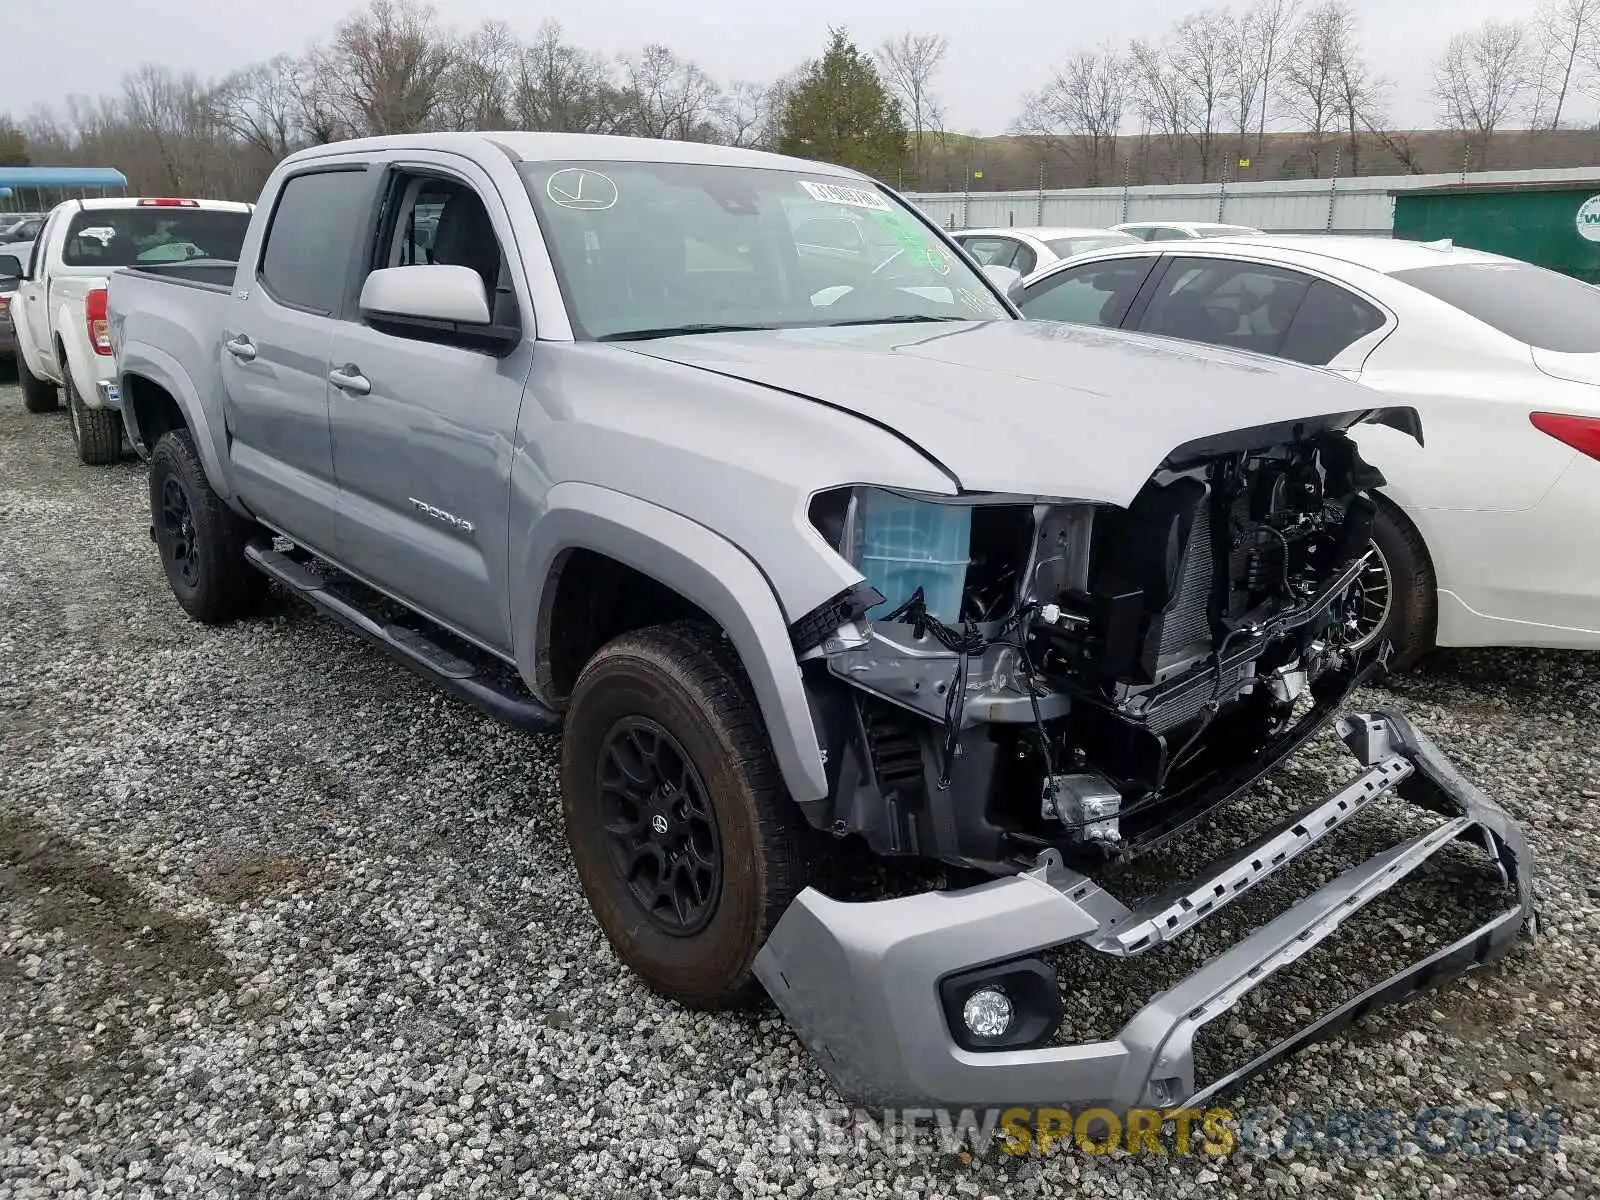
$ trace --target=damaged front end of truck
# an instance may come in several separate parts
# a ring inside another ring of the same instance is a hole
[[[825,491],[812,499],[811,522],[864,579],[795,634],[827,760],[829,795],[805,806],[812,825],[864,841],[875,853],[937,859],[991,875],[977,886],[854,903],[806,890],[781,919],[755,965],[762,982],[844,1096],[867,1104],[1175,1106],[1205,1098],[1347,1020],[1505,953],[1534,919],[1529,850],[1515,823],[1473,786],[1397,711],[1343,712],[1350,693],[1386,666],[1389,645],[1356,638],[1353,613],[1383,475],[1363,459],[1347,429],[1366,419],[1421,433],[1410,410],[1369,410],[1211,436],[1176,448],[1127,506],[995,496],[920,497],[866,486]],[[1477,852],[1493,879],[1486,918],[1225,1068],[1197,1068],[1196,1035],[1436,857],[1463,845]],[[1072,989],[1088,985],[1058,965],[1066,949],[1129,961],[1220,927],[1241,895],[1290,878],[1363,814],[1390,805],[1426,810],[1433,823],[1321,882],[1129,1012],[1120,1027],[1072,1039]],[[1275,773],[1332,724],[1360,772],[1329,796],[1265,822],[1208,863],[1184,850],[1200,828]],[[1151,854],[1182,864],[1151,894],[1124,900],[1104,880]]]

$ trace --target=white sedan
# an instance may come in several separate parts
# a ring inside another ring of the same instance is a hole
[[[1166,241],[1248,236],[1261,233],[1261,230],[1246,226],[1211,222],[1149,220],[1120,223],[1111,227],[1115,231],[1126,233],[1141,241]]]
[[[1011,269],[1024,276],[1048,265],[1088,251],[1110,247],[1138,244],[1139,239],[1130,234],[1099,228],[1077,227],[1008,227],[1002,228],[962,230],[951,235],[980,266],[999,266]]]
[[[1513,259],[1449,245],[1375,238],[1276,235],[1157,244],[1098,252],[1036,272],[1014,288],[1013,297],[1030,318],[1103,325],[1234,347],[1324,367],[1419,411],[1427,446],[1391,428],[1365,425],[1358,438],[1363,454],[1386,475],[1373,549],[1349,619],[1366,641],[1390,637],[1400,666],[1410,663],[1431,646],[1541,646],[1600,650],[1600,291],[1575,279]]]

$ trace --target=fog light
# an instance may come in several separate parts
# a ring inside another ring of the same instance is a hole
[[[984,1040],[1002,1037],[1010,1027],[1014,1013],[1012,1002],[1003,989],[992,985],[975,990],[965,1001],[962,1011],[963,1021],[972,1034]]]

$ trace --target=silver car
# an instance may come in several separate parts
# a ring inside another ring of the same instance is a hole
[[[131,267],[109,277],[109,331],[131,439],[149,461],[153,540],[178,604],[205,623],[246,617],[271,579],[451,693],[520,728],[562,729],[561,816],[584,897],[619,959],[660,995],[706,1010],[771,996],[844,1094],[870,1103],[1175,1105],[1213,1092],[1385,997],[1449,978],[1507,951],[1531,920],[1530,862],[1521,832],[1397,711],[1340,712],[1388,654],[1345,644],[1341,616],[1360,568],[1382,474],[1359,455],[1348,430],[1373,421],[1418,438],[1416,414],[1314,369],[1177,341],[1021,319],[1001,285],[892,190],[836,166],[724,147],[641,139],[508,132],[359,139],[292,154],[268,179],[237,262]],[[1371,991],[1332,993],[1308,1028],[1224,1071],[1196,1065],[1195,1034],[1413,872],[1459,845],[1464,871],[1483,872],[1489,905]],[[1066,1023],[1064,1000],[1085,986],[1053,965],[1058,951],[1127,959],[1188,935],[1262,882],[1340,834],[1358,811],[1414,800],[1442,817],[1309,892],[1099,1037]],[[1237,856],[1209,862],[1186,835],[1331,728],[1351,751],[1351,783],[1268,820]],[[971,885],[852,898],[848,848],[945,864]],[[1106,866],[1161,849],[1169,866],[1154,896],[1126,891]],[[424,204],[440,209],[424,253],[411,217]]]

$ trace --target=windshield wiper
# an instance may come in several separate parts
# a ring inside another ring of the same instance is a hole
[[[849,319],[827,322],[828,327],[850,326],[880,324],[934,322],[950,322],[965,321],[971,318],[949,315],[899,314],[894,315]]]
[[[739,324],[693,323],[679,326],[625,330],[598,336],[597,341],[607,341],[644,340],[695,334],[756,331],[774,329],[778,326],[763,324]]]

